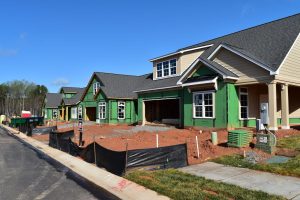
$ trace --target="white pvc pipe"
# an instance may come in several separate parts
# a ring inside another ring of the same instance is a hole
[[[197,153],[197,157],[199,160],[200,156],[199,147],[198,140],[198,136],[196,136],[196,141]]]
[[[156,134],[156,146],[158,149],[159,145],[159,141],[158,134]]]

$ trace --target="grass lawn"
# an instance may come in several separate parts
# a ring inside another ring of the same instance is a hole
[[[280,139],[278,142],[277,146],[281,148],[293,149],[294,150],[300,151],[300,135],[295,135],[297,136],[292,136],[285,138]]]
[[[266,164],[252,164],[248,162],[243,160],[242,156],[238,155],[232,155],[228,156],[224,156],[213,160],[214,162],[222,164],[227,165],[238,167],[246,168],[263,171],[279,174],[284,175],[300,177],[300,155],[297,156],[293,158],[286,163]],[[278,142],[277,147],[289,149],[294,150],[300,150],[300,137],[299,135],[297,136],[293,136],[285,138],[281,138]]]
[[[232,185],[209,180],[199,177],[191,175],[181,172],[177,170],[169,169],[170,170],[148,171],[138,171],[130,173],[125,177],[130,180],[171,198],[175,200],[189,200],[212,199],[237,199],[241,200],[245,199],[249,200],[264,199],[285,199],[282,197],[270,195],[264,192],[247,190],[237,186]]]
[[[238,155],[231,155],[229,156],[224,156],[213,160],[213,162],[219,163],[221,164],[228,165],[236,167],[246,168],[263,171],[279,174],[284,175],[300,177],[300,154],[296,157],[291,159],[286,163],[266,164],[252,164],[248,162],[243,160],[242,156]]]

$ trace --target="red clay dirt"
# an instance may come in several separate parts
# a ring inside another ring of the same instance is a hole
[[[169,129],[171,130],[158,132],[159,140],[159,147],[167,146],[187,143],[188,163],[191,164],[196,164],[225,155],[236,154],[243,154],[244,151],[252,151],[251,147],[243,148],[232,148],[226,146],[228,133],[226,130],[217,130],[219,145],[214,146],[211,142],[211,131],[205,130],[200,133],[200,130],[190,129]],[[98,143],[103,147],[117,151],[125,151],[127,146],[129,150],[135,149],[154,148],[156,147],[156,132],[147,132],[143,131],[135,133],[129,131],[134,127],[125,125],[88,125],[84,127],[83,138],[85,147],[94,141]],[[289,135],[300,134],[300,131],[292,129],[290,130],[280,130],[277,134],[279,138],[285,137]],[[40,136],[33,136],[33,138],[44,142],[48,142],[48,135],[44,135]],[[74,127],[75,136],[72,140],[78,144],[79,136],[78,127]],[[199,142],[200,157],[197,158],[196,136],[198,136]],[[59,132],[63,132],[73,130],[73,128],[58,129]]]

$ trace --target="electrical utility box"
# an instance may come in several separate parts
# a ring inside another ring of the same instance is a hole
[[[261,124],[268,125],[269,123],[269,114],[268,103],[261,103],[260,108],[260,114]]]

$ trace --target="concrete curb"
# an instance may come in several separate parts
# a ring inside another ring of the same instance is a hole
[[[170,198],[160,195],[154,191],[151,190],[137,184],[121,177],[115,175],[77,158],[56,149],[52,148],[45,144],[29,137],[24,134],[13,129],[7,126],[0,125],[5,129],[14,134],[15,136],[34,148],[36,150],[45,154],[58,162],[83,178],[99,187],[120,199],[127,200],[169,200]]]

